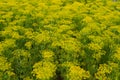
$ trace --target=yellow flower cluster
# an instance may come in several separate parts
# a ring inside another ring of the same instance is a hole
[[[90,73],[87,71],[86,71],[78,66],[71,66],[69,70],[69,74],[68,72],[67,77],[69,80],[81,80],[86,79],[90,77]]]
[[[45,42],[50,40],[49,32],[43,31],[42,33],[38,33],[36,34],[38,35],[34,36],[34,40],[39,44],[42,42]]]
[[[67,51],[71,51],[78,52],[80,50],[80,46],[78,44],[80,43],[76,43],[78,42],[73,38],[69,38],[71,39],[66,39],[66,40],[59,42],[62,44],[60,44],[62,48],[66,50]]]
[[[3,78],[1,77],[5,75],[3,74],[8,74],[6,75],[11,76],[16,75],[12,72],[11,67],[11,63],[9,63],[5,57],[1,56],[0,57],[0,79],[2,80]]]
[[[54,54],[52,51],[48,50],[44,50],[43,52],[42,50],[42,54],[43,58],[47,59],[48,58],[52,58]]]
[[[0,0],[0,80],[53,80],[57,80],[57,78],[61,78],[65,80],[81,80],[85,79],[92,80],[98,79],[99,80],[119,80],[120,73],[119,69],[120,63],[120,9],[120,0],[63,0]]]
[[[12,64],[8,63],[6,58],[1,56],[0,57],[0,70],[5,71],[5,70],[9,70],[9,69],[11,65]]]
[[[6,39],[3,43],[3,47],[5,48],[14,47],[16,46],[15,41],[14,39]]]
[[[34,64],[32,73],[35,77],[36,76],[37,79],[46,80],[50,80],[50,78],[54,77],[56,69],[56,65],[52,64],[54,63],[48,62],[41,62],[43,61],[39,62]]]
[[[109,80],[109,77],[106,76],[111,73],[112,69],[112,67],[106,64],[100,64],[99,68],[98,69],[96,74],[95,72],[95,75],[96,79]]]
[[[27,48],[28,49],[30,50],[32,47],[32,42],[30,41],[28,42],[26,42],[25,45]]]
[[[100,51],[96,53],[95,53],[92,55],[94,59],[95,58],[98,62],[102,57],[102,55],[105,55],[105,52],[104,51]]]
[[[102,49],[100,45],[96,43],[97,44],[93,43],[91,43],[88,45],[89,49],[96,51],[100,51]]]
[[[114,58],[120,61],[120,49],[119,47],[116,51],[115,55],[114,53]]]
[[[26,50],[22,49],[17,49],[13,51],[12,54],[17,58],[18,58],[22,56],[28,58],[26,57],[30,57],[30,53]]]

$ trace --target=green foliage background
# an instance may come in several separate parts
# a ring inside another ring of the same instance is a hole
[[[119,0],[62,0],[0,0],[0,80],[119,80],[120,78],[120,4]]]

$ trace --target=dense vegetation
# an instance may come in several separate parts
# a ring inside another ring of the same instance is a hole
[[[0,80],[120,80],[120,1],[118,0],[60,0],[0,0]]]

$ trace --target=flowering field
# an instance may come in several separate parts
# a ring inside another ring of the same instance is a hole
[[[0,80],[120,80],[120,1],[118,0],[60,0],[0,0]]]

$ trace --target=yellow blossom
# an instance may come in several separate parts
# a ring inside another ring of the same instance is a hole
[[[69,70],[69,74],[68,72],[67,77],[69,80],[79,80],[86,79],[90,77],[90,73],[87,71],[86,71],[78,66],[71,66]]]
[[[6,61],[8,60],[4,57],[0,56],[0,70],[3,71],[9,70],[11,66],[11,64]]]
[[[57,66],[50,62],[39,62],[34,64],[32,73],[35,77],[36,76],[37,79],[49,80],[51,78],[55,75],[56,67]]]
[[[48,50],[44,50],[42,53],[43,58],[49,58],[53,57],[54,53],[52,51]]]
[[[115,58],[120,61],[120,49],[119,47],[116,51],[115,55],[114,53],[114,58]]]
[[[106,64],[100,64],[99,68],[98,69],[97,73],[95,73],[95,75],[96,79],[100,79],[103,78],[101,79],[105,80],[109,79],[109,76],[108,78],[106,74],[110,74],[112,70],[112,67]]]
[[[32,43],[33,42],[28,41],[30,42],[26,42],[25,45],[28,49],[31,49]]]

